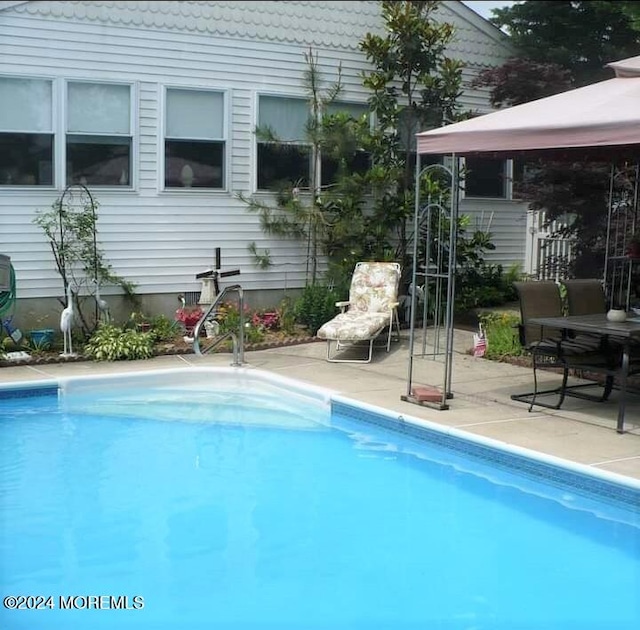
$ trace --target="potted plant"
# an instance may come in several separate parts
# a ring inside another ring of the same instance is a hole
[[[35,322],[36,326],[32,329],[28,331],[27,336],[30,347],[34,350],[37,351],[47,350],[51,348],[56,331],[52,328],[50,328],[42,325],[49,320],[49,315],[46,314],[38,316],[35,312],[30,312],[30,318]]]
[[[41,329],[36,329],[29,331],[28,336],[30,345],[33,350],[46,350],[50,349],[54,339],[55,329],[43,328]]]

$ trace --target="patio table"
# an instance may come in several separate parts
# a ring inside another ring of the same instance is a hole
[[[624,433],[624,420],[627,390],[627,382],[630,368],[631,346],[633,339],[640,339],[640,317],[632,317],[623,322],[612,322],[607,319],[605,314],[591,314],[587,315],[581,315],[554,317],[542,317],[530,318],[527,323],[568,331],[589,333],[605,337],[615,337],[621,341],[623,350],[620,371],[618,413],[616,429],[618,433]]]

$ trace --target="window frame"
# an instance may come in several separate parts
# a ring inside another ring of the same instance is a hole
[[[259,150],[260,144],[269,144],[259,140],[255,131],[260,125],[260,99],[263,97],[301,101],[305,104],[308,115],[308,100],[305,96],[297,94],[268,92],[258,92],[255,96],[254,132],[253,134],[254,168],[252,169],[253,189],[254,193],[269,194],[274,194],[275,191],[267,188],[259,188],[258,184],[259,180],[259,167],[260,163],[259,154]],[[307,178],[310,182],[310,177],[312,165],[311,156],[311,143],[304,141],[294,141],[276,142],[274,144],[300,148],[309,152]]]
[[[97,184],[86,184],[93,189],[104,191],[128,191],[137,190],[139,174],[138,146],[139,141],[138,122],[138,83],[130,81],[97,80],[80,77],[62,79],[63,87],[61,91],[63,104],[61,108],[59,119],[60,170],[61,184],[63,188],[71,184],[67,170],[67,139],[69,135],[81,137],[94,137],[116,138],[121,137],[130,139],[129,170],[129,182],[125,185]],[[126,86],[129,91],[129,130],[128,135],[113,133],[81,133],[68,131],[70,109],[69,104],[69,85],[79,83],[93,85]]]
[[[337,110],[327,112],[330,116],[341,111],[349,111],[347,110],[341,110],[336,107],[331,107],[337,104],[342,104],[346,106],[353,106],[356,108],[362,108],[365,110],[361,113],[366,113],[368,116],[369,127],[371,131],[373,128],[374,113],[369,110],[369,106],[367,102],[359,102],[343,100],[336,100],[329,104],[329,108]],[[325,159],[321,152],[320,161],[320,183],[323,188],[332,186],[335,182],[323,182],[323,178],[324,174],[322,170],[322,165]],[[369,169],[372,165],[372,159],[371,154],[360,149],[367,159]],[[354,153],[354,162],[357,159]],[[348,112],[352,116],[353,118],[353,112]],[[353,172],[358,172],[357,170]]]
[[[230,162],[231,146],[229,127],[230,113],[229,115],[230,89],[221,87],[213,87],[209,85],[191,84],[178,84],[172,83],[162,85],[160,117],[158,128],[158,190],[163,193],[174,194],[185,193],[190,194],[205,194],[228,193],[231,174],[231,166]],[[222,186],[213,188],[205,187],[194,187],[186,186],[180,187],[166,186],[166,143],[167,139],[218,142],[222,143]],[[222,139],[198,138],[167,138],[168,92],[172,90],[189,91],[222,94]]]
[[[52,176],[50,184],[31,184],[27,183],[5,184],[0,185],[0,191],[39,190],[57,190],[61,175],[58,155],[60,148],[60,143],[57,131],[58,116],[59,82],[55,77],[44,75],[30,75],[2,73],[0,79],[30,81],[41,81],[49,83],[51,89],[50,118],[49,122],[50,130],[46,132],[20,131],[10,131],[0,129],[0,134],[8,134],[47,135],[51,137],[52,146],[51,153],[51,160]]]
[[[254,106],[254,130],[259,127],[260,119],[260,98],[264,97],[304,101],[307,109],[307,114],[310,114],[308,100],[306,96],[297,94],[272,92],[268,91],[261,91],[255,93]],[[259,175],[258,169],[260,163],[258,153],[261,142],[254,132],[253,151],[253,161],[254,167],[252,170],[252,189],[254,193],[263,194],[274,194],[274,190],[258,187]],[[299,142],[289,141],[285,141],[277,144],[308,148],[310,154],[312,145],[306,141]],[[331,104],[341,103],[357,107],[361,106],[368,109],[368,103],[349,100],[342,100],[338,99]],[[374,124],[373,119],[373,113],[367,112],[369,116],[369,123],[371,128]],[[308,179],[310,179],[312,165],[310,156],[309,165]],[[319,160],[322,165],[322,153]],[[322,182],[322,171],[319,175]]]

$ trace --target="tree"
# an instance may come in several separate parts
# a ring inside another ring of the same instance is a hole
[[[457,120],[460,116],[458,100],[461,94],[462,63],[447,56],[446,49],[454,34],[453,24],[438,21],[435,16],[440,4],[436,1],[382,1],[382,13],[386,30],[386,36],[367,34],[359,45],[375,68],[364,76],[363,84],[373,92],[369,102],[377,121],[377,127],[371,134],[367,144],[372,156],[373,165],[369,175],[371,183],[377,193],[374,210],[376,224],[394,237],[397,244],[394,258],[408,269],[409,238],[407,234],[407,222],[414,210],[415,133]]]
[[[480,72],[471,85],[475,87],[491,87],[490,102],[495,107],[512,106],[553,95],[570,89],[572,85],[571,71],[554,63],[545,63],[519,58],[512,58],[499,67],[486,69]]]
[[[638,54],[640,50],[640,33],[634,26],[635,3],[595,1],[536,1],[521,2],[508,8],[494,10],[491,22],[506,29],[519,52],[518,56],[507,61],[502,67],[485,71],[474,81],[474,85],[491,87],[491,102],[497,106],[518,104],[612,77],[612,71],[604,66],[608,63]],[[536,160],[525,169],[530,175],[525,184],[519,183],[521,198],[530,202],[529,209],[536,211],[544,210],[548,224],[563,215],[577,217],[572,225],[563,229],[565,235],[571,234],[577,237],[576,253],[569,273],[595,277],[602,272],[608,198],[609,165],[576,159],[572,163]]]
[[[631,20],[632,27],[637,31],[640,31],[640,4],[635,0],[621,0],[616,3],[619,7]]]
[[[547,224],[559,220],[560,226],[554,234],[558,237],[576,237],[576,243],[571,261],[551,258],[546,263],[548,273],[590,278],[597,277],[602,274],[606,240],[606,228],[608,197],[611,167],[608,163],[576,162],[558,161],[539,161],[535,164],[529,163],[530,175],[520,190],[522,197],[529,201],[529,211],[544,211]],[[566,218],[573,215],[573,221]]]
[[[518,49],[520,58],[538,62],[554,64],[571,72],[573,79],[573,88],[611,77],[611,72],[605,67],[607,63],[639,54],[640,48],[640,32],[634,28],[633,18],[629,13],[632,3],[595,0],[527,0],[502,9],[494,10],[491,22],[509,33],[512,44]]]
[[[239,193],[238,198],[247,204],[251,211],[258,213],[263,231],[268,234],[307,241],[307,283],[315,284],[318,278],[318,260],[324,234],[329,225],[325,204],[322,199],[322,188],[320,184],[321,149],[326,143],[323,133],[323,119],[328,105],[335,101],[341,90],[341,71],[339,67],[337,81],[323,92],[323,81],[318,69],[318,56],[311,49],[304,55],[307,67],[303,80],[308,97],[309,111],[305,132],[311,148],[311,164],[307,194],[298,182],[283,182],[275,197],[275,205],[256,200]],[[269,252],[259,253],[255,243],[250,243],[249,248],[260,267],[270,266]],[[272,129],[258,127],[255,134],[265,142],[280,143],[279,139]]]
[[[341,287],[358,260],[394,260],[400,262],[405,270],[410,270],[408,220],[413,216],[416,149],[415,132],[437,127],[462,117],[457,100],[461,95],[462,63],[447,56],[446,50],[454,35],[453,25],[437,20],[435,16],[441,2],[433,1],[381,2],[381,10],[386,32],[384,36],[368,33],[359,44],[373,68],[363,74],[363,86],[371,91],[368,103],[376,121],[373,128],[367,115],[357,119],[347,113],[328,114],[329,97],[321,96],[321,83],[314,54],[307,55],[308,72],[305,77],[311,112],[307,131],[314,161],[309,197],[294,183],[289,183],[277,194],[275,206],[240,197],[259,215],[265,233],[308,239],[311,260],[316,261],[320,250],[328,257],[330,281]],[[330,185],[320,186],[317,169],[325,158],[330,158],[336,166],[335,177]],[[361,164],[368,157],[368,168],[353,168],[353,155],[359,156]],[[268,131],[257,129],[260,138],[269,140]],[[311,282],[315,282],[317,264],[312,264]],[[332,88],[327,94],[333,99],[340,91]],[[373,197],[373,203],[365,203],[366,192]],[[257,260],[268,263],[268,259],[258,256]]]
[[[494,10],[490,22],[508,31],[512,43],[519,52],[500,67],[487,69],[480,73],[473,82],[474,87],[490,87],[493,106],[513,106],[611,77],[611,71],[605,67],[607,63],[638,54],[640,50],[640,33],[634,26],[633,12],[637,7],[636,3],[593,1],[556,1],[536,0],[521,2],[507,8]]]
[[[62,292],[66,296],[70,293],[77,306],[77,316],[80,321],[83,334],[88,337],[95,329],[98,323],[97,315],[92,322],[87,316],[85,306],[87,302],[97,308],[99,285],[106,283],[121,287],[128,299],[136,303],[135,284],[115,274],[107,260],[97,239],[97,224],[99,204],[88,188],[80,184],[69,185],[47,211],[38,210],[33,220],[34,224],[41,228],[48,241],[59,274],[63,282]],[[63,306],[69,306],[68,302],[59,298]]]

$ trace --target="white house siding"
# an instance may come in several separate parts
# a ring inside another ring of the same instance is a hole
[[[521,271],[525,272],[525,258],[527,223],[526,204],[517,202],[486,199],[466,199],[460,203],[460,213],[470,216],[470,230],[477,229],[488,230],[492,236],[491,241],[495,246],[495,250],[487,252],[484,256],[486,262],[493,264],[501,264],[506,272],[513,265],[519,265]]]
[[[221,247],[223,268],[241,270],[240,281],[246,290],[300,288],[305,282],[304,247],[294,242],[265,237],[256,218],[236,197],[236,193],[252,194],[255,186],[255,128],[257,94],[264,92],[286,96],[305,96],[302,79],[306,66],[303,55],[312,47],[327,85],[336,80],[338,64],[342,64],[343,100],[365,102],[367,95],[361,86],[361,72],[370,68],[357,45],[368,31],[382,33],[379,2],[119,2],[38,2],[6,3],[0,9],[0,75],[132,82],[136,99],[134,127],[133,190],[91,188],[99,203],[99,240],[116,273],[136,283],[139,295],[170,294],[200,290],[194,274],[212,266],[215,247]],[[162,96],[164,86],[216,88],[227,94],[226,191],[162,191]],[[16,270],[20,298],[39,298],[61,296],[61,284],[45,239],[32,222],[36,210],[49,207],[64,189],[60,180],[57,189],[0,189],[0,253],[9,255]],[[510,53],[500,32],[458,2],[444,2],[437,16],[457,25],[459,39],[450,51],[470,63],[464,77],[467,83],[480,68],[501,63]],[[524,233],[517,234],[511,219],[496,220],[494,234],[506,253],[497,254],[505,259],[514,254],[512,243],[522,241],[521,257],[524,251]],[[246,247],[252,241],[271,252],[274,266],[266,271],[256,268]],[[463,105],[481,111],[488,109],[486,93],[468,89]],[[496,203],[496,216],[505,205],[511,218],[513,205]],[[61,127],[56,139],[63,139]]]

